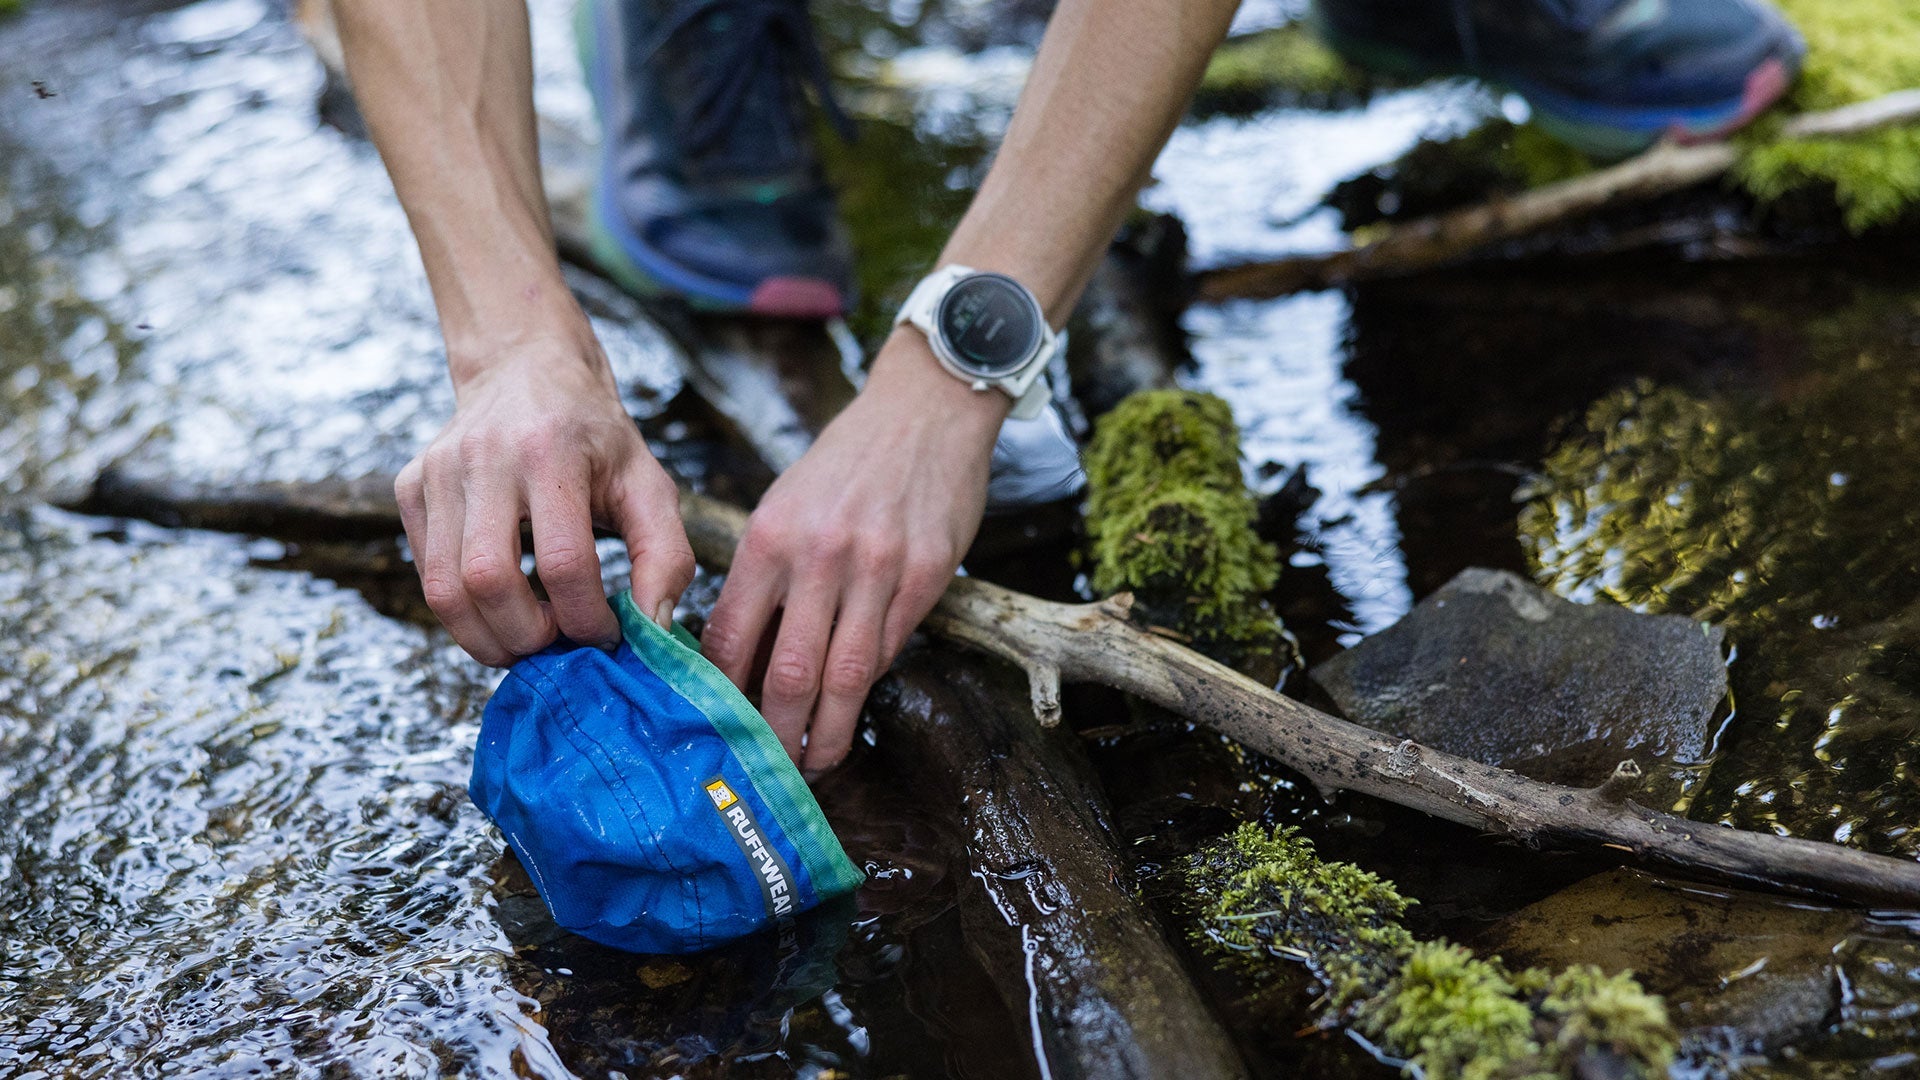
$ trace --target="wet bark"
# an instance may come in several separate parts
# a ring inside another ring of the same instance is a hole
[[[88,491],[56,492],[47,501],[62,508],[86,514],[143,520],[171,528],[192,528],[260,535],[289,540],[321,539],[345,541],[392,538],[401,530],[392,476],[372,475],[355,479],[215,485],[167,479],[130,479],[111,469],[101,474]]]
[[[1506,198],[1393,226],[1372,243],[1344,251],[1219,267],[1196,275],[1196,294],[1200,300],[1259,299],[1421,271],[1458,260],[1483,248],[1562,225],[1603,208],[1655,198],[1721,177],[1739,161],[1739,151],[1727,142],[1688,146],[1662,142],[1644,153],[1606,169]],[[1842,108],[1794,117],[1782,126],[1782,139],[1844,136],[1920,120],[1920,90],[1912,90]]]
[[[1043,730],[1029,721],[1023,691],[1011,674],[972,657],[916,651],[904,656],[870,701],[868,714],[879,729],[881,748],[906,785],[956,809],[967,844],[964,865],[956,875],[961,922],[968,946],[986,968],[1012,1015],[1026,1023],[1043,1077],[1229,1077],[1246,1073],[1230,1038],[1207,1008],[1149,912],[1129,886],[1125,859],[1115,846],[1107,804],[1080,748],[1065,730]]]

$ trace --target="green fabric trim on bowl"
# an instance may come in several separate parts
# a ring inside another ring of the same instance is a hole
[[[864,882],[864,875],[846,855],[801,774],[763,717],[730,680],[700,654],[698,641],[676,623],[670,633],[638,610],[629,591],[619,593],[615,605],[626,643],[639,659],[701,712],[734,753],[805,864],[815,892],[823,898],[851,891]]]

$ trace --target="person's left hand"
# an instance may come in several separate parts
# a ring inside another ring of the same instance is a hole
[[[762,687],[762,713],[810,780],[836,764],[846,755],[867,693],[944,591],[978,528],[984,509],[992,444],[1012,403],[999,391],[975,392],[939,367],[923,336],[901,329],[885,345],[862,392],[822,433],[815,445],[772,485],[753,514],[702,640],[704,653],[745,691],[766,638],[773,636]]]

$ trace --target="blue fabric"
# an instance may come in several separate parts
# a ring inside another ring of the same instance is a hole
[[[763,720],[718,670],[707,664],[683,630],[671,635],[643,617],[624,595],[615,604],[626,640],[612,653],[562,642],[515,665],[486,707],[469,790],[476,804],[499,826],[561,926],[593,940],[632,952],[695,952],[745,935],[859,886],[862,876],[846,857],[794,767]]]

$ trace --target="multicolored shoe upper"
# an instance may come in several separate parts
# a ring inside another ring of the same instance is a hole
[[[851,124],[833,101],[828,73],[812,30],[805,0],[582,0],[576,11],[577,43],[603,128],[602,165],[591,213],[594,257],[622,284],[637,293],[674,295],[701,309],[803,317],[829,317],[843,313],[851,287],[851,252],[811,139],[810,90],[843,135],[851,136]]]
[[[1545,127],[1595,156],[1615,157],[1641,149],[1664,135],[1690,140],[1718,137],[1750,121],[1785,93],[1804,55],[1804,42],[1783,16],[1760,0],[1357,0],[1314,0],[1309,18],[1333,46],[1358,64],[1410,75],[1458,73],[1487,79],[1524,95]]]

